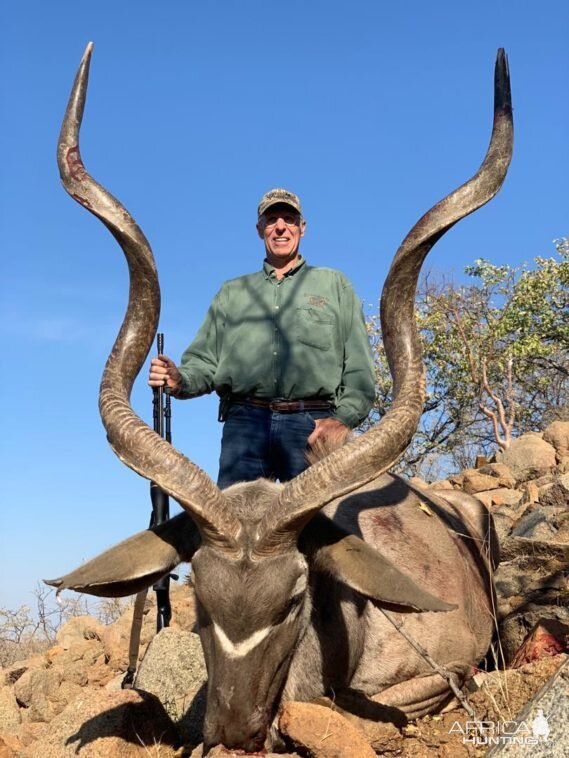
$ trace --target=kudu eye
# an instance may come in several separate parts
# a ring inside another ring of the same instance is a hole
[[[292,596],[286,603],[282,610],[282,611],[277,620],[277,623],[282,623],[287,620],[291,613],[298,608],[302,601],[305,593],[298,593]]]

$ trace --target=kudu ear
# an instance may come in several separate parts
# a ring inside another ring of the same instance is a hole
[[[450,611],[456,609],[456,605],[447,603],[424,590],[376,549],[354,535],[344,532],[323,515],[319,513],[319,518],[314,519],[305,530],[303,538],[312,544],[314,568],[331,574],[358,592],[374,601],[416,611]],[[314,546],[314,541],[319,542],[318,546]],[[329,523],[324,525],[324,518]]]
[[[200,536],[195,524],[185,512],[156,527],[139,533],[121,542],[63,577],[51,580],[44,580],[46,584],[57,588],[58,593],[66,589],[102,597],[120,597],[134,594],[151,585],[182,562],[189,562],[200,544]]]

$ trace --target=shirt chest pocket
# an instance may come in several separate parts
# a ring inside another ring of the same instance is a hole
[[[334,318],[331,314],[319,309],[307,307],[303,308],[297,308],[295,316],[295,335],[298,341],[309,346],[323,350],[329,350],[332,346],[333,340]]]

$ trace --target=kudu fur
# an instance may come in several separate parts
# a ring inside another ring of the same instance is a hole
[[[132,595],[183,561],[191,561],[201,638],[208,671],[208,695],[204,734],[205,749],[219,743],[252,751],[275,744],[270,727],[283,699],[308,700],[332,691],[356,690],[411,717],[432,711],[450,695],[448,685],[388,622],[383,611],[388,608],[409,635],[420,640],[435,661],[462,681],[472,665],[484,655],[491,639],[493,590],[491,574],[498,557],[490,516],[479,500],[457,493],[424,494],[385,472],[399,459],[414,433],[424,405],[424,373],[414,314],[416,285],[423,260],[436,241],[458,221],[490,200],[502,185],[512,154],[513,129],[508,70],[504,50],[497,52],[494,121],[488,153],[475,176],[433,207],[412,229],[397,252],[384,287],[381,303],[383,337],[394,384],[394,401],[388,413],[371,429],[285,485],[263,480],[235,485],[222,492],[198,467],[163,440],[136,416],[130,405],[130,391],[153,342],[159,316],[160,292],[150,245],[128,212],[85,171],[77,141],[85,102],[91,49],[89,44],[77,74],[59,139],[58,160],[64,188],[107,226],[124,251],[130,271],[130,294],[126,316],[106,365],[100,389],[100,411],[112,449],[127,466],[156,483],[179,502],[185,512],[166,523],[128,539],[64,577],[48,582],[55,587],[104,596]]]

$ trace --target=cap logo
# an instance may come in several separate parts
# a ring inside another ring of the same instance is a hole
[[[261,199],[258,208],[258,215],[260,216],[271,206],[279,203],[283,203],[289,205],[302,214],[300,199],[293,193],[283,188],[275,188],[266,193]]]

